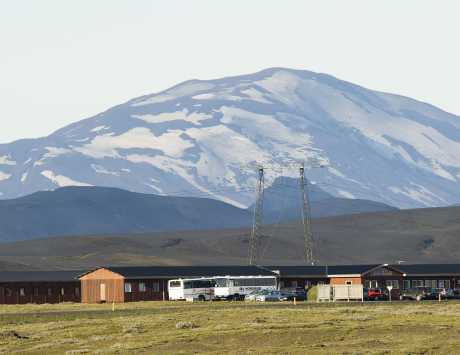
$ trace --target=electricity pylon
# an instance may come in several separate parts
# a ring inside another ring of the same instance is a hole
[[[302,206],[301,205],[302,216],[302,220],[304,231],[304,243],[305,260],[307,264],[315,265],[313,253],[313,235],[311,225],[311,211],[308,190],[308,186],[306,185],[305,172],[304,164],[302,164],[299,170],[300,174],[300,183]]]
[[[259,166],[258,173],[258,180],[256,192],[256,202],[254,206],[253,226],[249,242],[249,265],[255,265],[257,262],[259,257],[260,229],[262,224],[263,208],[264,182],[264,168]]]

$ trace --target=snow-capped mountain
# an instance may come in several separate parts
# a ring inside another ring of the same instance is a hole
[[[190,80],[160,93],[137,98],[92,117],[65,127],[44,138],[18,141],[0,146],[0,194],[3,199],[21,196],[37,191],[72,185],[101,185],[148,193],[211,197],[242,207],[250,205],[253,201],[256,173],[254,168],[259,162],[267,166],[265,184],[269,185],[279,176],[297,177],[296,163],[306,161],[306,166],[322,164],[323,168],[306,169],[308,178],[321,184],[321,188],[336,196],[374,200],[402,208],[449,205],[460,202],[460,118],[430,105],[405,97],[373,91],[326,75],[305,71],[275,68],[248,75],[206,81]]]

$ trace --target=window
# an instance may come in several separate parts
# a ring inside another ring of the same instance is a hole
[[[457,279],[457,285],[460,285],[460,279]]]
[[[424,287],[424,280],[412,280],[412,288]]]
[[[235,287],[250,286],[275,286],[276,284],[276,279],[274,278],[238,278],[240,279],[236,279],[230,280],[230,284],[233,280],[233,284]],[[297,281],[291,281],[291,287],[297,287]]]
[[[399,289],[399,280],[386,280],[386,284],[387,286],[391,286],[395,289]]]
[[[79,287],[75,287],[74,294],[75,296],[79,297],[80,295],[80,288]]]
[[[444,288],[445,287],[444,284],[444,280],[438,280],[438,288]]]
[[[8,288],[6,288],[5,291],[5,295],[9,297],[12,296],[12,290]]]
[[[48,296],[52,296],[52,288],[48,288],[47,290],[47,294]]]
[[[39,294],[39,288],[37,287],[35,287],[33,291],[34,296],[38,296]]]
[[[124,289],[125,293],[131,293],[132,291],[132,287],[131,283],[126,282],[124,285]]]
[[[217,288],[218,287],[228,287],[228,282],[229,280],[224,278],[220,278],[215,280]]]
[[[378,281],[376,280],[365,280],[364,282],[364,286],[369,289],[373,289],[378,288]]]
[[[160,290],[160,283],[158,281],[154,281],[156,282],[153,282],[152,287],[153,292],[159,292]]]
[[[146,292],[146,286],[145,282],[140,282],[139,285],[139,292]]]
[[[291,284],[292,289],[293,288],[297,288],[298,286],[298,282],[296,281],[292,281]]]
[[[450,280],[444,280],[444,284],[446,289],[450,289],[451,288],[451,284]]]
[[[169,283],[169,287],[173,288],[177,287],[181,287],[181,281],[172,281]]]
[[[431,288],[432,282],[431,284],[431,280],[425,280],[425,287],[430,288]]]
[[[20,296],[25,296],[25,289],[24,288],[20,288],[19,291]]]
[[[347,285],[351,285],[354,283],[350,280],[348,280],[344,283]]]
[[[404,280],[403,283],[403,287],[405,290],[410,289],[410,280]]]

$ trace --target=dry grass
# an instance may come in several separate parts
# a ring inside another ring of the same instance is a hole
[[[460,302],[443,303],[343,304],[256,304],[219,302],[190,304],[185,303],[143,302],[116,306],[116,311],[112,312],[111,305],[81,305],[77,304],[51,305],[0,306],[0,353],[71,354],[93,353],[188,354],[198,353],[217,354],[227,353],[268,354],[387,354],[458,354],[460,347]],[[194,325],[190,327],[177,327],[181,323]]]

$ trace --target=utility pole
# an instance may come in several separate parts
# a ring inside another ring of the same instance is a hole
[[[307,264],[315,265],[313,253],[313,236],[311,226],[311,213],[309,197],[308,192],[308,186],[306,186],[305,171],[304,164],[302,164],[299,170],[300,174],[300,184],[302,203],[301,209],[302,213],[302,221],[304,229],[305,249],[305,259]]]
[[[259,256],[260,230],[262,224],[263,206],[264,184],[264,168],[259,166],[258,173],[258,180],[256,192],[256,202],[254,208],[252,233],[251,234],[249,244],[249,265],[256,265]]]

